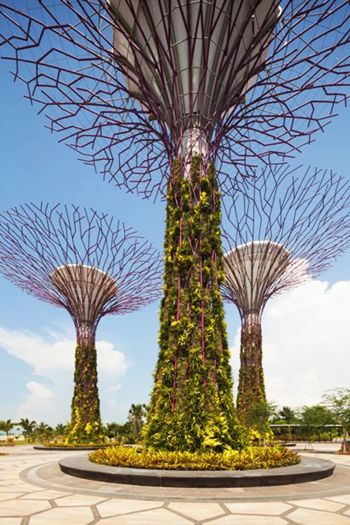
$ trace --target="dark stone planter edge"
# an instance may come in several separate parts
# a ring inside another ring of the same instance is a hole
[[[55,446],[49,447],[41,445],[37,445],[32,447],[36,450],[45,451],[75,451],[91,451],[109,447],[110,445],[93,446],[79,447],[65,447]]]
[[[72,476],[91,480],[124,484],[160,487],[212,488],[237,487],[271,486],[293,484],[323,479],[332,475],[336,465],[328,460],[306,458],[302,458],[302,462],[298,465],[263,470],[231,471],[186,471],[154,470],[113,467],[95,464],[89,461],[87,456],[66,457],[59,461],[61,471]]]

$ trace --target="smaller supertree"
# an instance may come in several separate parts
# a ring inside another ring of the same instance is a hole
[[[160,292],[161,259],[156,249],[134,231],[106,214],[73,206],[42,205],[27,204],[0,214],[0,270],[3,275],[29,293],[67,310],[72,318],[76,329],[77,343],[75,358],[74,391],[68,441],[74,442],[95,441],[103,439],[98,390],[95,339],[96,329],[101,318],[108,314],[120,314],[133,311],[157,299]]]
[[[298,176],[298,170],[286,166],[262,170],[251,183],[246,183],[244,191],[238,192],[233,198],[224,200],[224,246],[226,253],[224,257],[225,279],[222,289],[224,298],[237,306],[242,321],[241,330],[240,366],[237,402],[237,412],[242,422],[247,422],[248,411],[257,404],[266,403],[262,358],[261,316],[268,299],[284,290],[302,283],[326,269],[349,244],[350,238],[350,184],[331,172],[310,169]]]

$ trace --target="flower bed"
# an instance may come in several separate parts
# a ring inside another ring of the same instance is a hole
[[[88,458],[93,462],[105,465],[121,467],[141,468],[171,470],[240,470],[263,469],[294,465],[300,463],[300,457],[294,452],[283,447],[249,447],[242,451],[228,450],[222,453],[208,452],[193,452],[155,450],[151,448],[136,449],[117,446],[91,452]]]

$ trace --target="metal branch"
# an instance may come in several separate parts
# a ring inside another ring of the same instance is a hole
[[[225,258],[226,280],[222,290],[225,299],[235,303],[243,320],[248,314],[254,314],[260,317],[267,301],[270,297],[286,289],[299,284],[327,269],[334,261],[350,245],[350,183],[330,171],[309,168],[305,171],[287,166],[263,168],[252,182],[246,182],[242,191],[223,199],[223,243],[226,253]]]
[[[132,229],[108,215],[91,209],[82,209],[77,206],[50,206],[44,203],[37,205],[32,203],[23,205],[0,214],[0,271],[4,276],[27,292],[55,305],[65,308],[71,315],[77,328],[88,325],[94,332],[99,321],[105,314],[120,314],[130,312],[156,300],[160,296],[162,260],[159,253],[154,247]]]
[[[191,141],[204,150],[207,157],[220,167],[219,179],[223,193],[232,194],[237,174],[249,175],[258,161],[280,163],[313,140],[314,133],[324,129],[336,113],[336,105],[347,101],[350,85],[350,8],[348,0],[280,0],[255,0],[251,2],[224,0],[206,2],[153,0],[149,2],[134,0],[77,0],[49,3],[43,0],[7,0],[0,2],[0,31],[3,56],[14,64],[14,78],[26,83],[28,97],[48,119],[48,126],[87,163],[93,165],[107,179],[126,189],[148,197],[162,193],[168,176],[169,160],[183,154]]]

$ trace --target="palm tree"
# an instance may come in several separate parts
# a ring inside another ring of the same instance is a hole
[[[32,437],[37,426],[37,425],[36,421],[32,420],[31,422],[28,418],[22,418],[19,423],[19,424],[23,429],[23,436],[27,438]]]
[[[53,431],[52,427],[43,422],[41,422],[41,423],[37,425],[35,433],[37,438],[40,442],[42,442],[48,439],[52,433]]]
[[[59,436],[63,436],[65,434],[67,427],[67,425],[61,424],[57,424],[54,430],[55,434]]]
[[[134,434],[132,426],[130,419],[123,424],[119,424],[115,422],[107,423],[105,429],[107,437],[112,440],[116,442],[123,443],[134,443]]]
[[[141,430],[144,424],[147,413],[147,404],[135,404],[133,403],[130,408],[128,418],[132,426],[133,437],[137,443],[140,436]]]
[[[6,438],[8,441],[9,437],[9,433],[11,430],[16,425],[9,419],[7,420],[0,420],[0,430],[1,430],[6,433]]]

